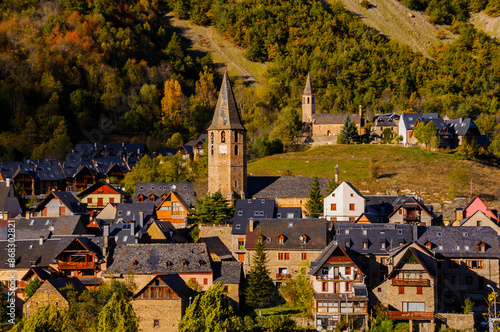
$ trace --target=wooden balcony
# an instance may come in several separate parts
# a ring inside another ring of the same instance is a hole
[[[321,275],[316,275],[316,280],[322,280],[326,281],[328,280],[347,281],[352,281],[359,280],[361,279],[359,274],[352,276],[351,275],[343,276],[338,275],[331,277],[327,275],[323,275],[319,274]]]
[[[395,286],[417,286],[426,287],[430,286],[430,281],[429,279],[417,278],[393,278],[392,281],[392,285]]]
[[[388,319],[399,320],[433,320],[434,318],[434,312],[427,312],[411,311],[407,312],[397,311],[387,311],[387,317]]]
[[[59,270],[60,269],[94,269],[96,268],[96,264],[93,262],[66,262],[58,261]]]
[[[289,274],[281,273],[277,273],[276,275],[276,279],[280,280],[285,279],[289,277],[291,277],[291,275]]]

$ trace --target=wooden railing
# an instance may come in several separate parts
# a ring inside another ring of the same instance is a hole
[[[422,286],[426,287],[431,285],[429,279],[415,278],[393,278],[392,281],[392,285],[395,286]]]
[[[434,312],[428,312],[410,311],[406,312],[398,311],[388,311],[387,313],[387,317],[388,319],[399,320],[429,320],[434,319]]]
[[[60,269],[70,268],[89,269],[94,269],[96,265],[94,262],[66,262],[58,261],[58,265]]]
[[[360,275],[358,274],[351,276],[352,275],[342,276],[338,275],[331,277],[327,275],[323,275],[319,274],[321,275],[316,275],[316,280],[330,280],[349,281],[360,280]]]

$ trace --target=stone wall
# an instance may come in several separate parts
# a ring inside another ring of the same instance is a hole
[[[177,332],[177,327],[184,313],[185,306],[180,299],[173,299],[169,300],[165,299],[161,300],[139,300],[135,299],[131,303],[138,318],[139,324],[139,331]],[[157,325],[155,328],[155,319],[157,321]]]
[[[462,331],[474,331],[474,314],[462,314],[444,313],[436,314],[436,321],[440,323],[438,327],[441,331],[446,328],[458,329]]]
[[[232,229],[232,225],[199,225],[199,237],[205,237],[218,236],[222,242],[226,245],[227,248],[231,250],[232,246],[233,246],[232,241],[232,237],[231,233]]]
[[[30,315],[34,313],[40,308],[48,305],[52,305],[58,308],[68,308],[69,305],[67,300],[55,289],[51,290],[47,290],[39,289],[24,303],[23,308],[23,314]]]

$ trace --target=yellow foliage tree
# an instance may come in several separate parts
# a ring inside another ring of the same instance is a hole
[[[177,80],[172,79],[165,82],[164,91],[164,97],[161,101],[162,111],[162,120],[164,124],[167,118],[175,125],[179,125],[181,121],[182,95],[181,87]]]

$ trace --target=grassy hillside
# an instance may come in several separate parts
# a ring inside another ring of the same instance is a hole
[[[444,204],[452,199],[449,194],[451,181],[448,175],[454,168],[465,169],[468,173],[468,185],[459,189],[459,195],[467,197],[471,195],[470,180],[472,180],[472,195],[478,195],[494,207],[498,203],[495,197],[495,191],[500,187],[500,169],[492,166],[486,166],[480,162],[463,160],[457,160],[452,153],[438,152],[430,152],[417,148],[407,148],[395,146],[373,145],[334,145],[312,148],[303,152],[296,152],[270,156],[248,164],[248,174],[256,176],[272,176],[290,174],[297,176],[334,177],[335,164],[339,165],[340,181],[350,181],[364,194],[398,194],[415,193],[424,198],[427,202]],[[374,179],[370,176],[374,166],[379,168],[379,178]]]

